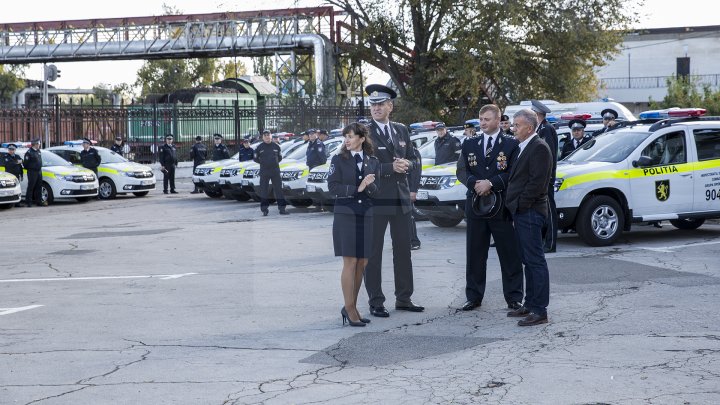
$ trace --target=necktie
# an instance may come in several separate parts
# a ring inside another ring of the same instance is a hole
[[[488,140],[488,142],[486,146],[485,156],[486,158],[489,156],[492,149],[492,137],[489,137]]]
[[[362,158],[360,154],[359,153],[354,155],[356,164],[361,164],[363,159]],[[360,170],[359,167],[362,167],[358,165],[358,170]]]
[[[384,133],[388,142],[389,145],[393,145],[393,141],[391,135],[390,137],[389,129],[389,125],[385,125],[384,128]]]
[[[576,138],[576,140],[574,140],[575,146],[573,147],[578,148],[579,144],[579,142]]]

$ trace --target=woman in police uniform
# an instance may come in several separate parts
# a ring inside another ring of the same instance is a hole
[[[371,240],[373,219],[372,196],[379,190],[374,182],[379,165],[378,159],[373,156],[373,148],[367,127],[354,122],[343,129],[344,142],[339,153],[332,158],[329,170],[328,185],[330,193],[336,196],[334,210],[333,237],[335,256],[343,256],[343,268],[341,276],[341,284],[345,303],[341,311],[343,324],[348,321],[351,326],[363,326],[371,321],[362,317],[356,308],[359,291],[372,246]]]

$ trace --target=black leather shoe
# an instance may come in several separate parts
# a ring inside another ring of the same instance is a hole
[[[389,317],[389,312],[384,308],[386,307],[381,306],[373,307],[375,306],[370,306],[370,314],[376,317]]]
[[[530,312],[526,307],[522,306],[518,308],[508,312],[506,317],[526,317]]]
[[[461,308],[464,311],[469,311],[481,306],[481,302],[479,301],[473,301],[469,300],[465,302]]]
[[[518,322],[518,326],[532,326],[541,324],[548,323],[548,319],[547,315],[540,315],[530,312],[528,316]]]
[[[516,310],[522,307],[522,304],[519,302],[512,302],[508,303],[508,309],[515,310]]]
[[[268,210],[261,210],[263,215],[263,216],[267,216],[269,212]]]
[[[396,310],[401,310],[413,312],[423,312],[425,308],[421,306],[415,304],[411,301],[407,302],[396,302],[395,307]]]
[[[163,190],[164,195],[165,194],[168,194],[168,190]]]
[[[170,193],[173,194],[177,194],[179,193],[175,190],[171,190]]]
[[[286,211],[280,211],[279,214],[282,215],[289,215],[290,213]]]

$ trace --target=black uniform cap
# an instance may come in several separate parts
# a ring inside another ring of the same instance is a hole
[[[501,194],[497,191],[493,191],[483,197],[473,192],[472,207],[473,212],[478,216],[482,218],[491,218],[498,214],[498,212],[503,208],[503,199]]]
[[[269,134],[271,134],[271,131],[267,129],[266,129],[262,131],[262,135]]]
[[[202,137],[198,135],[198,136],[195,137],[196,142],[197,141],[201,141],[202,139]]]
[[[221,139],[224,137],[220,134],[217,133],[213,135],[214,139]]]
[[[586,121],[581,119],[574,119],[570,121],[568,125],[571,130],[580,128],[584,129],[587,125]]]
[[[531,109],[536,112],[539,113],[547,114],[551,112],[551,110],[544,104],[538,100],[531,100],[531,105],[532,103]]]
[[[14,144],[12,143],[7,145],[7,149],[15,149],[18,147]]]
[[[504,114],[502,114],[501,117],[500,121],[502,122],[503,121],[509,121],[510,119],[508,115]]]
[[[613,120],[617,119],[618,115],[617,111],[609,108],[607,109],[602,110],[601,115],[604,119],[608,119]]]
[[[441,122],[439,123],[435,126],[436,131],[438,129],[445,129],[446,127],[447,126],[443,123]]]
[[[165,136],[166,141],[168,139],[173,139],[175,138],[171,135],[169,134]]]
[[[83,138],[82,143],[92,144],[92,142],[87,138]]]
[[[321,129],[317,131],[321,134],[323,134],[327,135],[328,133],[328,131],[324,129]]]
[[[115,140],[122,140],[122,137],[121,136],[117,136],[116,135]]]
[[[31,144],[40,144],[40,139],[38,138],[31,140]]]
[[[386,86],[378,84],[371,84],[366,87],[365,90],[369,97],[369,102],[372,104],[376,104],[384,102],[393,99],[397,97],[397,93],[392,89]]]
[[[475,128],[474,124],[470,123],[465,123],[464,126],[465,129]]]

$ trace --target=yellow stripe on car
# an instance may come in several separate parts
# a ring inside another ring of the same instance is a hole
[[[559,190],[567,189],[582,184],[594,181],[613,179],[629,179],[647,177],[660,176],[673,173],[691,172],[697,169],[697,164],[682,164],[661,166],[642,168],[593,172],[570,177],[565,177],[567,173],[558,173],[556,177],[564,180]],[[714,165],[709,167],[717,167],[718,163]]]
[[[107,168],[99,167],[98,170],[98,172],[101,172],[113,174],[118,174],[119,172],[118,170]]]

